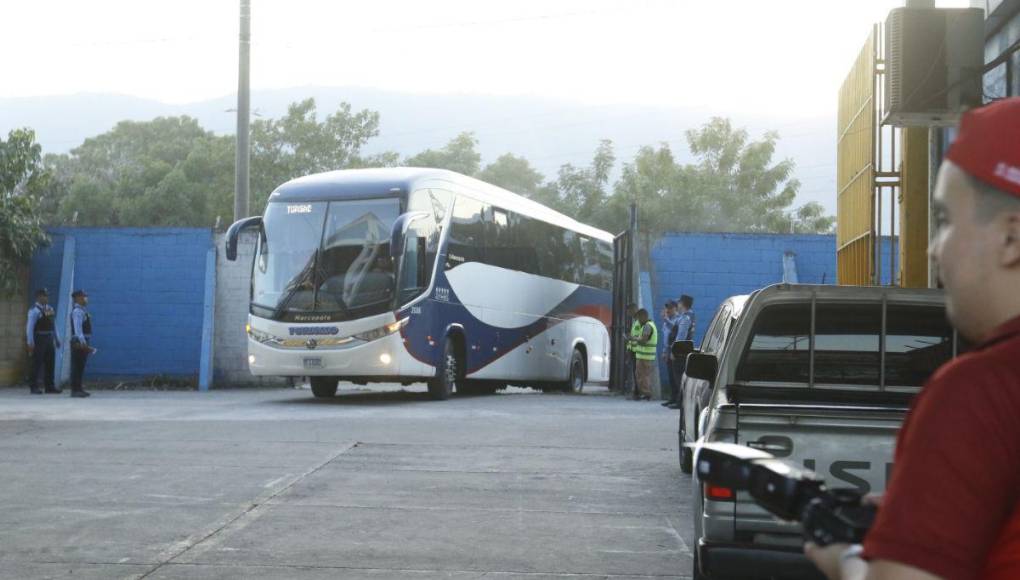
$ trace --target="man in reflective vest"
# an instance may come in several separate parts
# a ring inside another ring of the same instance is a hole
[[[634,353],[635,361],[635,385],[634,400],[651,400],[651,383],[653,374],[656,370],[657,338],[657,330],[654,323],[649,318],[647,310],[639,309],[636,315],[636,325],[632,329],[632,335],[630,339],[631,349]]]
[[[631,303],[627,305],[626,311],[627,321],[631,321],[630,332],[625,338],[626,357],[625,362],[625,383],[623,393],[632,393],[635,389],[635,371],[636,363],[632,344],[631,340],[637,336],[635,332],[640,333],[640,326],[636,318],[637,304]]]

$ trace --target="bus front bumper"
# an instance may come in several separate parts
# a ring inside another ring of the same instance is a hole
[[[398,332],[376,340],[344,348],[285,349],[263,344],[248,337],[248,365],[252,374],[258,376],[399,376],[403,366],[408,366],[410,357],[405,349],[402,338]]]

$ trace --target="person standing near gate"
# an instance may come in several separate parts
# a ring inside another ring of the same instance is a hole
[[[26,339],[28,351],[32,359],[32,365],[29,382],[31,394],[42,394],[43,391],[39,389],[38,382],[42,373],[45,381],[45,392],[54,394],[62,392],[55,385],[54,377],[55,355],[55,350],[61,346],[55,331],[55,314],[52,307],[48,303],[48,291],[43,287],[37,291],[35,303],[28,312],[26,331]]]
[[[625,323],[629,331],[625,338],[626,357],[625,361],[625,382],[623,390],[624,393],[635,393],[635,378],[636,360],[634,355],[632,339],[640,332],[640,327],[636,317],[637,305],[633,303],[629,303],[626,308],[626,318]]]
[[[669,337],[669,350],[671,354],[670,366],[670,375],[676,385],[672,388],[671,397],[663,406],[673,409],[680,409],[682,404],[683,396],[682,390],[683,378],[686,368],[686,354],[678,355],[673,355],[674,343],[682,341],[693,341],[695,330],[695,316],[693,308],[693,298],[685,294],[680,297],[678,305],[678,313],[673,333]]]
[[[91,396],[83,389],[82,381],[86,364],[88,357],[97,351],[90,344],[92,333],[91,318],[87,310],[88,297],[84,290],[78,289],[71,294],[74,302],[71,318],[72,322],[72,336],[71,341],[72,347],[71,370],[71,396],[81,398]]]
[[[676,399],[679,386],[679,379],[673,371],[674,358],[670,347],[676,339],[677,328],[677,324],[679,320],[678,305],[675,301],[670,300],[666,303],[663,315],[663,332],[666,338],[664,342],[663,354],[666,361],[668,377],[668,382],[670,391],[667,400],[661,404],[666,407],[671,406]]]
[[[640,331],[638,335],[630,339],[636,361],[635,374],[635,387],[634,400],[650,400],[652,395],[651,384],[653,374],[656,368],[656,359],[658,338],[655,324],[649,318],[648,311],[642,308],[638,310],[636,316]]]

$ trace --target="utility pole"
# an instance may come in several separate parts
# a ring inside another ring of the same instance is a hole
[[[238,85],[235,176],[234,221],[238,220],[249,216],[249,191],[250,179],[249,175],[250,141],[249,121],[250,111],[250,0],[240,0],[239,68]]]

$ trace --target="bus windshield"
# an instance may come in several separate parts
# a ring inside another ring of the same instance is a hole
[[[394,198],[326,202],[270,203],[264,217],[263,233],[256,250],[252,282],[252,304],[259,310],[267,310],[268,317],[279,318],[305,313],[326,314],[332,320],[346,320],[382,313],[391,307],[395,289],[394,273],[389,251],[390,229],[399,213],[399,201]]]

